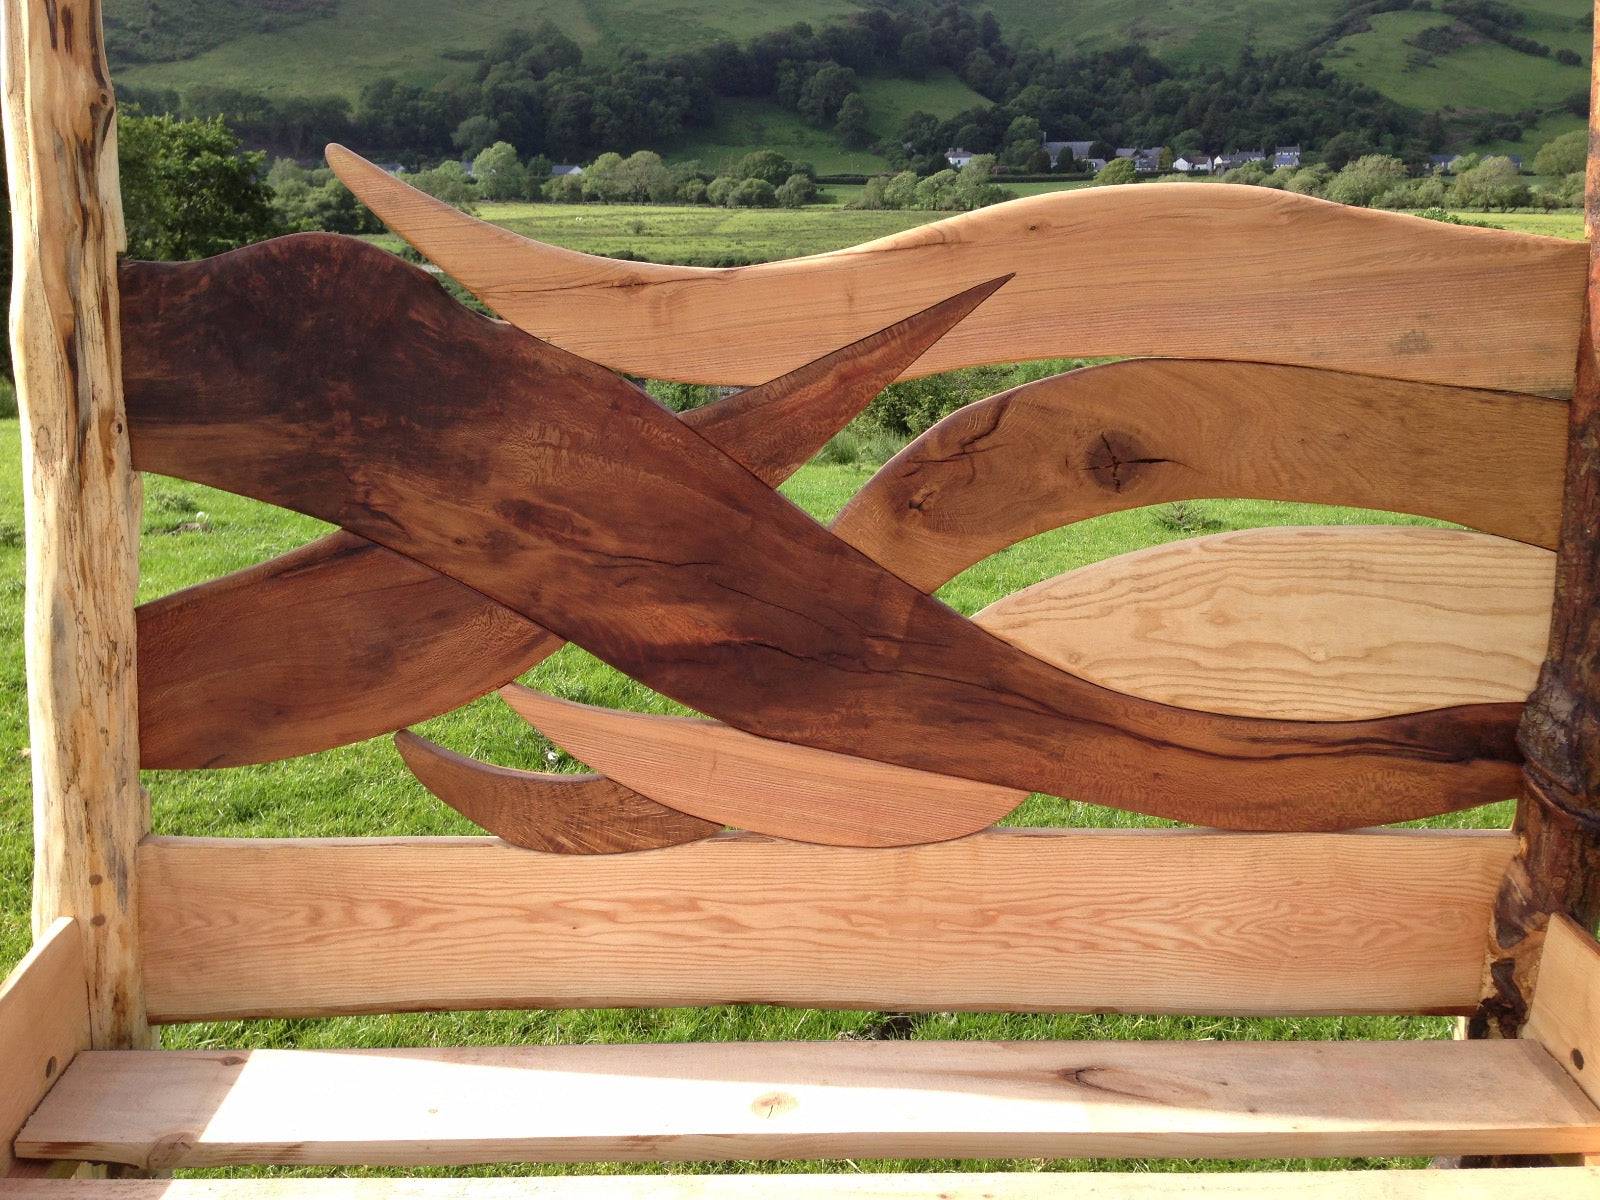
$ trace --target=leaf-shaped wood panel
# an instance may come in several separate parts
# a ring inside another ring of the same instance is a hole
[[[1265,188],[1153,184],[1061,192],[997,205],[833,253],[727,270],[619,262],[538,243],[464,215],[336,145],[327,156],[337,175],[394,230],[509,321],[578,354],[637,375],[711,383],[749,382],[794,368],[812,357],[816,344],[844,344],[961,285],[1015,271],[1016,281],[978,316],[916,364],[916,375],[984,363],[1064,356],[1161,356],[1279,362],[1437,382],[1565,395],[1572,388],[1587,257],[1583,243],[1425,221],[1408,215],[1355,208]],[[1086,264],[1115,264],[1114,284],[1088,278]]]
[[[975,622],[1025,651],[1108,688],[1183,707],[1242,716],[1313,720],[1363,719],[1471,703],[1524,701],[1544,659],[1554,582],[1554,553],[1514,542],[1458,530],[1392,527],[1257,528],[1180,541],[1111,558],[1064,574],[1004,597],[973,617]]]
[[[1219,497],[1304,501],[1416,513],[1544,547],[1556,545],[1567,431],[1567,403],[1534,396],[1393,381],[1336,372],[1257,364],[1143,360],[1093,367],[1037,381],[967,405],[928,429],[874,475],[839,514],[835,533],[908,581],[931,592],[966,568],[1028,537],[1103,513],[1170,501]]]
[[[146,315],[149,334],[127,349],[131,375],[148,383],[128,393],[136,465],[241,492],[330,520],[470,585],[669,696],[754,735],[1019,790],[1036,790],[1202,823],[1255,828],[1335,828],[1415,817],[1505,797],[1517,780],[1516,706],[1476,706],[1383,721],[1311,725],[1197,714],[1116,695],[1021,653],[921,593],[818,525],[632,385],[590,363],[456,306],[421,271],[354,240],[303,234],[203,262],[147,268],[123,299]]]

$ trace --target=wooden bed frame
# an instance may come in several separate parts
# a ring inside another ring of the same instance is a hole
[[[445,208],[335,146],[333,168],[390,226],[505,319],[478,318],[416,269],[353,239],[302,234],[195,264],[123,263],[114,110],[95,0],[3,0],[5,140],[16,238],[12,338],[24,433],[28,682],[35,810],[34,948],[0,988],[0,1194],[32,1200],[271,1200],[275,1197],[997,1197],[1464,1200],[1600,1196],[1600,696],[1600,280],[1588,245],[1418,221],[1259,189],[1145,185],[1016,201],[835,254],[727,271],[612,262],[532,243]],[[888,1010],[1268,1014],[1458,1014],[1463,1037],[1433,1042],[872,1042],[163,1052],[154,1027],[180,1021],[491,1008],[703,1005],[735,1002]],[[391,732],[417,778],[494,837],[247,840],[152,836],[139,767],[210,769],[304,754]],[[1415,1156],[1461,1160],[1455,1170],[1150,1174],[900,1174],[171,1180],[163,1172],[244,1164],[393,1165],[879,1158]],[[1470,527],[1252,530],[1132,554],[1020,590],[969,620],[929,597],[963,569],[1032,535],[1119,508],[1214,496],[1309,500],[1419,513]],[[1124,358],[980,400],[919,436],[824,529],[773,490],[896,376],[1062,354]],[[141,470],[182,476],[322,517],[341,530],[280,560],[135,608]],[[404,730],[492,690],[596,773],[547,776],[476,761]],[[512,683],[568,639],[712,719],[698,721],[595,710]],[[1174,819],[1197,828],[992,828],[1034,790]],[[679,420],[614,372],[752,386]],[[1516,795],[1513,830],[1394,829],[1393,824]],[[1173,278],[1200,248],[1235,275]],[[1085,255],[1120,271],[1117,288],[1081,286]],[[1589,225],[1600,202],[1600,157],[1590,154]]]

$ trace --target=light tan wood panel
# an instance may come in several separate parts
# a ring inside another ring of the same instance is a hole
[[[915,375],[989,362],[1062,356],[1210,357],[1300,364],[1437,382],[1564,394],[1571,392],[1586,256],[1583,244],[1427,222],[1406,215],[1357,209],[1268,189],[1238,187],[1197,192],[1185,183],[1090,189],[1029,198],[951,218],[834,254],[721,270],[619,262],[552,247],[476,220],[417,191],[339,146],[328,147],[328,160],[343,181],[395,230],[502,316],[527,331],[613,368],[645,376],[711,383],[755,382],[799,366],[821,345],[842,345],[958,288],[1014,271],[1015,281],[914,365]],[[1115,264],[1116,292],[1082,285],[1084,262]]]
[[[100,28],[100,0],[4,0],[0,12],[4,48],[3,121],[14,246],[10,332],[21,427],[26,552],[24,614],[30,753],[34,813],[33,932],[40,939],[60,916],[77,918],[87,947],[94,1045],[142,1045],[148,1038],[138,973],[132,866],[135,843],[149,828],[149,804],[139,785],[134,620],[138,572],[139,484],[132,470],[121,376],[116,257],[126,244],[117,172],[116,111]]]
[[[520,1161],[639,1161],[813,1157],[1233,1157],[1570,1152],[1600,1149],[1600,1112],[1535,1042],[822,1042],[479,1047],[325,1051],[92,1051],[81,1054],[19,1133],[16,1150],[31,1157],[79,1157],[160,1169],[248,1163],[409,1165]]]
[[[500,692],[510,706],[558,745],[608,778],[677,811],[707,820],[806,842],[851,846],[884,846],[943,841],[977,832],[1002,818],[1028,797],[1026,792],[756,737],[717,722],[621,711],[569,702],[514,683]]]
[[[74,919],[63,918],[56,920],[0,986],[0,1177],[14,1165],[10,1143],[28,1115],[81,1049],[89,1045],[88,978],[80,930]]]
[[[1563,913],[1552,916],[1546,934],[1527,1022],[1522,1035],[1542,1045],[1573,1078],[1590,1098],[1600,1104],[1600,943]]]
[[[965,406],[930,428],[876,473],[839,514],[834,533],[916,586],[931,591],[968,567],[1027,537],[1108,512],[1176,500],[1229,497],[1313,502],[1418,513],[1545,547],[1556,545],[1568,418],[1566,403],[1535,397],[1389,381],[1333,372],[1257,364],[1147,360],[1092,367],[1041,380]]]
[[[619,857],[577,858],[512,849],[493,839],[279,841],[151,838],[140,849],[151,1009],[161,1021],[452,1008],[708,1004],[739,1001],[906,1010],[1110,1010],[1201,1013],[1468,1012],[1475,1006],[1490,900],[1514,847],[1507,833],[1424,831],[1257,835],[1185,830],[998,831],[937,845],[875,850],[800,845],[740,835]]]
[[[11,1185],[7,1195],[16,1200],[602,1200],[754,1200],[990,1200],[1374,1200],[1591,1200],[1600,1190],[1600,1168],[1548,1168],[1542,1169],[1204,1173],[981,1172],[782,1174],[591,1176],[487,1178],[388,1178],[190,1179]]]
[[[1068,572],[1003,598],[977,614],[974,621],[1021,649],[1104,687],[1184,707],[1235,715],[1316,720],[1362,719],[1479,702],[1522,701],[1532,689],[1546,648],[1554,583],[1554,554],[1536,547],[1465,531],[1398,527],[1255,528],[1180,541],[1119,556]]]

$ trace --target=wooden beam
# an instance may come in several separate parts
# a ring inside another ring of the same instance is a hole
[[[22,429],[26,557],[25,623],[34,811],[34,932],[41,937],[62,915],[78,918],[86,940],[93,1045],[141,1045],[147,1035],[139,971],[133,866],[135,845],[148,828],[148,804],[139,786],[134,655],[139,493],[131,467],[121,389],[116,255],[124,243],[117,172],[115,112],[96,0],[4,0],[4,123],[14,239],[11,335]]]
[[[999,830],[940,845],[878,850],[798,845],[738,834],[620,857],[578,858],[513,849],[490,838],[291,841],[150,838],[139,850],[147,972],[153,1018],[174,1021],[436,1009],[693,1005],[739,1002],[910,1010],[1095,1011],[1262,1014],[1467,1011],[1475,1001],[1487,907],[1513,847],[1504,833],[1425,831],[1260,835],[1181,830]]]
[[[1358,1200],[1591,1200],[1600,1186],[1600,1168],[1557,1168],[1538,1172],[1365,1170],[1293,1172],[1115,1173],[1053,1171],[889,1173],[666,1175],[600,1175],[563,1177],[202,1179],[131,1182],[10,1184],[8,1200],[749,1200],[756,1196],[778,1200],[1067,1200]]]
[[[1404,214],[1358,209],[1262,188],[1191,189],[1186,183],[1088,189],[1023,199],[947,219],[834,253],[726,270],[619,262],[538,243],[464,216],[337,146],[327,156],[335,171],[384,221],[506,319],[542,338],[618,370],[649,377],[722,384],[758,381],[805,362],[816,343],[840,345],[883,325],[897,309],[935,300],[956,287],[1015,270],[1016,279],[914,366],[917,375],[984,363],[1073,356],[1161,356],[1287,363],[1450,384],[1566,395],[1571,389],[1573,348],[1583,284],[1583,249],[1571,242],[1424,222]],[[1062,286],[1086,260],[1117,263],[1117,303],[1108,305],[1095,290]],[[1174,271],[1173,263],[1192,263],[1197,245],[1231,265],[1226,289],[1205,269]]]
[[[248,1164],[387,1165],[868,1157],[1254,1157],[1576,1152],[1600,1150],[1600,1111],[1534,1042],[983,1042],[889,1041],[476,1047],[325,1051],[88,1051],[78,1057],[19,1133],[15,1149],[27,1157],[92,1159],[156,1170]]]
[[[1566,914],[1589,930],[1600,920],[1600,235],[1600,57],[1593,59],[1586,193],[1586,229],[1589,235],[1589,273],[1572,402],[1552,623],[1546,662],[1524,713],[1517,739],[1526,759],[1514,830],[1520,844],[1495,905],[1482,990],[1484,997],[1468,1028],[1474,1036],[1517,1037],[1528,1017],[1546,925],[1552,914]],[[1600,29],[1597,25],[1595,48],[1600,51]]]
[[[82,932],[78,922],[65,917],[56,921],[0,985],[0,1177],[6,1176],[15,1165],[11,1144],[22,1124],[81,1049],[89,1045],[90,1018]]]

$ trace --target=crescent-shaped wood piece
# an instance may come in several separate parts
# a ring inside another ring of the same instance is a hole
[[[709,383],[751,382],[799,366],[822,344],[842,345],[948,293],[950,286],[1017,271],[1015,283],[911,368],[919,375],[985,363],[1065,356],[1160,356],[1288,363],[1424,381],[1560,395],[1571,394],[1587,259],[1583,243],[1431,222],[1402,214],[1355,208],[1266,188],[1147,184],[1052,193],[986,208],[830,254],[736,268],[701,268],[614,261],[546,245],[473,219],[334,144],[326,152],[333,170],[387,225],[510,322],[575,353],[634,375]],[[1115,295],[1095,286],[1062,286],[1092,261],[1118,264]],[[1193,262],[1197,249],[1228,268],[1224,287],[1210,271],[1174,271],[1173,264]]]
[[[1028,797],[1026,792],[756,737],[715,722],[679,717],[649,715],[573,703],[512,683],[500,691],[508,706],[573,756],[612,779],[672,809],[715,822],[809,843],[860,846],[888,846],[945,841],[975,832],[999,820]]]
[[[699,840],[719,832],[723,826],[665,806],[603,776],[546,775],[496,766],[457,753],[404,729],[393,736],[398,753],[421,784],[458,811],[511,844],[546,852],[587,854],[623,852],[664,847]],[[574,781],[582,788],[552,787],[549,781]]]
[[[1025,655],[918,591],[824,529],[633,386],[602,368],[455,305],[423,272],[355,239],[300,234],[197,263],[149,265],[124,288],[124,305],[142,315],[143,336],[124,350],[135,466],[205,482],[328,520],[462,581],[678,701],[756,736],[1024,791],[1033,789],[1194,822],[1256,829],[1341,828],[1424,816],[1508,796],[1517,781],[1516,706],[1473,706],[1380,721],[1309,724],[1197,714],[1112,693]]]
[[[276,559],[141,605],[137,611],[141,764],[147,769],[238,766],[306,754],[371,738],[454,709],[517,677],[562,646],[561,640],[522,616],[428,566],[343,530]],[[1006,281],[1002,278],[980,284],[766,384],[681,414],[685,422],[773,487],[807,461],[883,387]],[[147,337],[142,313],[124,309],[124,343]],[[137,359],[126,372],[126,389],[137,391],[154,383],[138,373]],[[142,264],[123,264],[123,287],[136,286]]]

